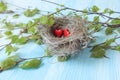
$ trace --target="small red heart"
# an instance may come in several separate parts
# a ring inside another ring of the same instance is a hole
[[[65,28],[64,31],[64,37],[68,37],[70,34],[69,30]]]
[[[56,37],[61,37],[62,35],[62,29],[55,29],[54,32]]]

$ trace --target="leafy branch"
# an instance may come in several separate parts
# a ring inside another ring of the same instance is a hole
[[[104,18],[107,18],[107,21],[114,20],[116,20],[120,22],[120,18],[112,17],[104,14],[109,13],[109,15],[114,14],[112,13],[120,14],[120,12],[118,12],[111,10],[107,8],[103,11],[105,12],[99,12],[98,13],[99,9],[97,6],[93,6],[92,8],[88,10],[89,9],[79,10],[68,7],[64,5],[59,4],[51,1],[45,0],[41,0],[43,1],[54,4],[63,8],[59,10],[59,12],[65,10],[71,10],[77,12],[75,13],[79,12],[84,14],[82,15],[86,14],[84,15],[89,15],[94,14],[92,15],[98,15]],[[90,20],[89,22],[94,24],[98,24],[98,23],[102,25],[102,26],[113,27],[113,28],[120,27],[120,26],[119,22],[118,24],[110,24],[106,22],[93,21],[91,22]],[[52,14],[52,15],[58,13],[58,11],[57,11],[53,13]],[[95,16],[95,17],[96,17],[97,16]]]
[[[109,36],[115,33],[116,30],[118,38],[116,36],[106,40],[105,42],[101,42],[100,44],[88,45],[88,48],[91,48],[91,57],[98,58],[102,58],[104,57],[109,58],[106,56],[106,52],[108,49],[113,50],[120,51],[120,44],[119,44],[115,41],[120,38],[119,33],[120,35],[120,18],[118,17],[112,17],[112,14],[120,14],[120,12],[114,11],[110,9],[106,8],[103,12],[99,12],[100,9],[96,6],[96,5],[90,8],[87,8],[83,10],[80,10],[68,7],[64,5],[56,3],[51,1],[45,0],[41,0],[58,6],[61,8],[56,8],[56,11],[54,12],[42,10],[36,9],[38,8],[32,9],[27,9],[13,4],[9,3],[0,2],[0,14],[10,13],[14,13],[13,18],[15,19],[19,18],[20,15],[19,14],[15,14],[15,12],[11,10],[9,12],[7,4],[11,4],[11,5],[19,8],[24,10],[23,14],[27,17],[33,17],[38,14],[40,14],[42,15],[38,17],[31,20],[26,23],[20,23],[16,24],[9,22],[8,23],[6,19],[3,19],[1,23],[5,25],[1,28],[5,28],[5,30],[0,30],[0,33],[4,32],[2,33],[7,37],[5,38],[10,40],[10,42],[8,44],[0,45],[0,51],[4,49],[5,49],[5,52],[9,55],[8,58],[2,61],[0,67],[0,71],[4,71],[5,70],[10,69],[23,62],[23,64],[18,67],[20,67],[24,69],[31,68],[37,68],[39,67],[41,63],[43,58],[52,56],[50,52],[46,49],[45,51],[45,55],[41,57],[29,58],[22,58],[18,56],[10,56],[11,53],[17,51],[18,49],[18,45],[23,45],[32,40],[36,43],[41,44],[43,43],[41,36],[38,31],[38,26],[39,24],[51,26],[53,25],[55,21],[54,19],[55,17],[60,15],[65,16],[80,17],[84,19],[89,25],[87,27],[89,36],[90,35],[91,35],[102,30],[104,31],[106,36]],[[71,56],[71,55],[67,56],[60,56],[58,57],[58,61],[64,61],[68,60]],[[14,34],[13,30],[18,30],[16,29],[20,30],[18,35]],[[91,21],[89,21],[89,15],[94,15],[93,20]],[[67,11],[65,10],[71,11],[66,15],[62,14],[63,11]],[[104,23],[103,21],[102,23],[101,18],[105,19]],[[48,14],[41,14],[41,12],[45,12]],[[23,34],[27,34],[29,36],[24,36]],[[115,45],[113,46],[112,44],[114,43]],[[2,38],[1,34],[0,37],[1,38]],[[92,43],[92,42],[93,41],[89,42]]]
[[[23,69],[37,68],[41,65],[42,61],[42,57],[43,58],[47,57],[46,56],[31,58],[22,58],[17,55],[13,55],[15,56],[11,56],[1,62],[0,71],[1,72],[5,70],[10,69],[18,65],[20,66],[19,67]],[[22,62],[24,63],[20,65],[18,64],[20,63]]]

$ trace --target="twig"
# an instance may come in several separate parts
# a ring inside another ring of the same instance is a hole
[[[15,12],[11,10],[8,10],[4,12],[0,12],[0,14],[11,14]]]
[[[94,12],[88,11],[86,12],[86,11],[74,9],[66,6],[62,6],[59,4],[51,1],[45,0],[40,0],[43,1],[54,4],[58,6],[60,6],[67,10],[70,10],[78,12],[85,13],[87,13],[87,15],[94,14],[98,15],[103,16],[110,19],[119,19],[120,21],[120,18],[116,18],[108,16],[104,14],[102,13],[104,12]],[[120,12],[114,12],[119,14],[120,14]]]
[[[42,57],[38,57],[30,58],[19,58],[21,59],[20,62],[27,60],[36,59],[34,58],[39,59],[41,59],[46,57],[48,56],[40,56]]]
[[[4,45],[0,45],[0,47],[2,47],[0,50],[0,51],[3,50],[7,46],[11,44],[11,42],[7,44],[4,44]],[[3,47],[2,47],[3,46]]]

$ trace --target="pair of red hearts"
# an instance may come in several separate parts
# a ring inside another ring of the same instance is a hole
[[[69,30],[66,28],[63,30],[60,28],[61,29],[56,29],[55,28],[54,33],[56,37],[61,37],[64,33],[64,37],[68,37],[70,34]]]

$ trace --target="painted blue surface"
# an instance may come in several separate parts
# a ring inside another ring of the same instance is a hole
[[[57,62],[55,57],[54,57],[50,59],[45,59],[43,63],[40,68],[36,69],[24,70],[21,69],[16,67],[16,68],[2,72],[1,74],[0,72],[0,80],[120,80],[120,52],[112,51],[111,50],[107,51],[107,55],[111,58],[109,59],[104,58],[102,59],[98,59],[90,58],[89,56],[90,54],[89,49],[85,49],[85,50],[81,52],[81,54],[76,55],[66,62]],[[110,8],[116,11],[119,11],[120,13],[120,0],[50,0],[52,1],[64,4],[67,6],[78,9],[83,9],[95,5],[99,6],[102,11],[105,8]],[[24,8],[28,8],[29,5],[32,8],[36,7],[42,10],[51,11],[55,10],[56,5],[49,4],[45,2],[43,2],[39,0],[5,0],[8,2]],[[17,53],[22,57],[34,57],[41,56],[44,54],[44,50],[42,50],[46,47],[43,45],[40,46],[31,42],[22,47]],[[26,22],[31,19],[29,18],[25,18],[24,15],[21,15],[21,18],[17,20],[11,20],[12,21],[20,22],[21,21]],[[1,50],[0,55],[0,61],[4,59],[6,56],[5,52]],[[103,40],[105,39],[103,34],[101,33],[97,34],[94,34],[97,36],[102,38],[99,40]],[[16,10],[16,7],[12,6],[10,6],[10,9],[14,9]],[[0,18],[2,18],[6,16],[7,15],[1,15],[0,13]],[[21,9],[20,9],[16,11],[19,12],[17,13],[22,13]],[[0,43],[7,43],[2,40],[0,40]],[[9,21],[11,18],[8,18]]]

